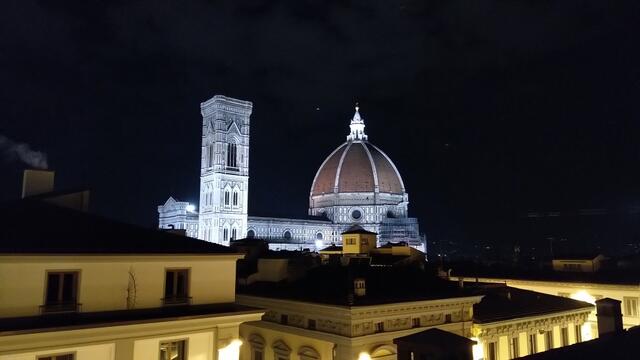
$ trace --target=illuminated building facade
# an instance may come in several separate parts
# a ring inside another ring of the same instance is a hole
[[[158,207],[160,228],[185,229],[188,235],[219,244],[228,245],[231,240],[247,237],[265,239],[272,249],[300,250],[305,249],[316,250],[340,241],[340,233],[357,223],[368,230],[378,233],[378,243],[393,241],[403,241],[420,250],[425,251],[425,240],[420,236],[417,218],[408,218],[408,196],[399,172],[389,157],[377,147],[369,142],[364,130],[365,125],[357,107],[350,124],[350,131],[345,142],[332,152],[321,165],[313,180],[309,198],[309,217],[300,219],[248,216],[249,135],[252,106],[249,102],[218,95],[200,105],[203,122],[200,193],[200,203],[198,212],[187,203],[168,200],[165,204]],[[194,229],[194,220],[197,216],[197,230]]]
[[[7,221],[0,235],[0,360],[136,360],[165,359],[238,360],[240,351],[239,322],[259,320],[264,311],[235,304],[235,279],[236,261],[243,257],[226,247],[203,241],[117,222],[71,209],[63,208],[39,201],[24,200],[18,203],[0,204],[0,215]],[[37,227],[27,225],[27,221],[37,221]]]

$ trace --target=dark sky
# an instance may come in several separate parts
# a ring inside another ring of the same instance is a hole
[[[320,163],[345,138],[354,103],[359,100],[370,140],[387,152],[401,172],[410,196],[410,213],[420,219],[422,229],[431,237],[473,242],[497,236],[511,215],[534,208],[551,209],[634,205],[639,199],[640,77],[640,3],[636,0],[596,1],[504,0],[370,1],[156,1],[52,1],[12,0],[0,4],[0,134],[48,154],[50,167],[57,171],[57,187],[90,186],[94,211],[126,221],[153,227],[157,220],[156,207],[170,195],[187,200],[198,200],[201,119],[198,104],[218,93],[252,101],[250,214],[296,216],[306,214],[309,187]],[[19,195],[21,172],[25,165],[5,154],[0,165],[0,200],[12,199]]]

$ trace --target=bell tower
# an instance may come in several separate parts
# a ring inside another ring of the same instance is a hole
[[[201,104],[201,113],[203,118],[202,137],[200,196],[199,233],[198,237],[203,240],[229,246],[230,239],[246,238],[247,226],[248,199],[249,153],[250,117],[253,103],[220,95],[217,95]]]

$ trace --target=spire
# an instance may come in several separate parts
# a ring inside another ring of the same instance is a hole
[[[359,108],[358,103],[356,103],[355,112],[350,124],[350,133],[347,137],[347,141],[363,140],[367,140],[367,136],[364,132],[365,127],[364,122],[359,113]]]

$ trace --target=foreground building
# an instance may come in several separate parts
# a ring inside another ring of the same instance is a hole
[[[112,221],[72,209],[59,207],[39,200],[23,200],[0,205],[0,217],[4,220],[0,232],[0,360],[146,360],[151,359],[194,360],[237,359],[240,350],[239,323],[260,320],[263,310],[235,304],[235,262],[243,256],[216,244]]]
[[[253,103],[218,95],[200,105],[203,118],[200,195],[199,211],[195,210],[195,205],[170,198],[158,208],[160,228],[184,229],[188,235],[227,246],[232,239],[249,238],[259,238],[268,241],[271,249],[294,250],[308,249],[316,250],[340,241],[340,233],[355,223],[378,234],[378,242],[403,241],[425,252],[425,240],[420,236],[418,220],[408,216],[408,195],[399,172],[393,162],[382,150],[371,143],[364,131],[365,125],[357,107],[350,124],[350,131],[345,142],[336,148],[321,165],[312,182],[309,198],[309,215],[298,219],[248,216],[248,197],[250,121]]]

